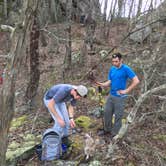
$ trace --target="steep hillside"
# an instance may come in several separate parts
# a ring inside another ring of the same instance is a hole
[[[133,98],[137,99],[148,90],[157,87],[161,84],[165,83],[165,55],[166,52],[165,41],[166,30],[162,23],[144,41],[138,43],[128,38],[123,42],[121,42],[127,34],[127,23],[121,22],[114,22],[110,27],[110,32],[107,41],[101,38],[101,25],[98,25],[95,32],[94,48],[93,53],[88,46],[87,51],[87,58],[84,66],[79,62],[80,52],[83,46],[83,39],[85,35],[86,27],[79,24],[72,24],[72,44],[73,64],[70,71],[64,71],[65,45],[62,39],[57,42],[56,37],[61,38],[64,34],[65,25],[59,24],[49,25],[46,30],[55,35],[49,35],[45,33],[47,45],[45,46],[40,45],[40,68],[41,74],[39,87],[35,102],[32,109],[30,110],[27,103],[25,103],[24,96],[26,89],[29,65],[29,59],[26,59],[24,64],[21,69],[17,84],[15,111],[15,118],[25,115],[27,116],[26,122],[21,126],[11,129],[9,139],[9,144],[13,141],[21,143],[23,140],[22,134],[33,134],[36,136],[40,135],[47,128],[51,126],[50,117],[43,105],[43,95],[47,88],[58,83],[85,84],[89,89],[93,87],[97,92],[97,87],[91,83],[87,76],[89,71],[93,71],[94,74],[98,81],[102,81],[107,80],[107,76],[111,63],[111,54],[118,51],[124,53],[124,62],[132,66],[137,73],[141,81],[140,86],[131,94],[132,96],[127,99],[126,114],[130,112],[135,104]],[[87,99],[79,102],[75,115],[76,118],[82,115],[89,116],[94,123],[87,131],[78,126],[76,135],[72,135],[71,137],[75,142],[79,140],[84,141],[84,136],[86,132],[92,132],[93,137],[99,139],[100,145],[96,147],[96,151],[94,156],[90,160],[85,162],[80,156],[83,152],[83,148],[76,153],[72,151],[72,155],[62,164],[66,164],[69,160],[76,161],[85,165],[97,161],[102,165],[114,165],[118,166],[127,165],[125,166],[134,165],[132,166],[147,165],[152,166],[161,165],[166,163],[166,151],[164,147],[166,146],[166,128],[165,124],[166,120],[165,103],[161,97],[165,95],[165,91],[160,93],[161,94],[149,95],[146,100],[142,102],[138,110],[135,122],[132,124],[124,138],[117,143],[112,152],[110,146],[112,145],[108,139],[108,138],[97,136],[97,131],[102,128],[102,118],[97,118],[93,113],[99,106],[99,98],[95,98],[95,94],[89,95]],[[28,157],[29,160],[23,158],[19,159],[18,165],[40,165],[44,164],[37,160],[37,155],[33,152]],[[0,40],[2,54],[6,53],[3,48],[6,38]],[[153,71],[153,72],[156,79],[150,80],[153,75],[148,74]],[[157,34],[160,36],[152,40],[151,36]],[[109,56],[107,54],[113,47],[114,49]],[[107,96],[107,91],[103,96],[104,100]],[[57,165],[54,163],[47,163],[47,165]],[[1,58],[1,64],[6,60]],[[153,67],[155,70],[149,71]]]

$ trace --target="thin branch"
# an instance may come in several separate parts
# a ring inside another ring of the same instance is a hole
[[[15,30],[16,28],[9,25],[1,25],[1,29],[5,31],[10,32],[10,38],[12,38]]]
[[[70,42],[77,41],[83,41],[78,39],[72,40],[71,40],[63,38],[56,36],[53,32],[46,30],[48,29],[42,28],[44,29],[40,29],[40,30],[48,33],[48,35],[52,35],[56,40],[66,41],[67,42],[72,41]]]
[[[162,84],[164,85],[161,85],[157,87],[150,90],[149,90],[143,94],[138,98],[137,102],[134,107],[133,107],[131,112],[129,114],[127,118],[129,119],[127,119],[129,123],[132,123],[134,120],[137,112],[140,106],[147,97],[149,97],[149,95],[165,89],[166,89],[166,84]]]
[[[166,100],[166,96],[152,95],[154,96],[161,100]]]
[[[145,117],[146,116],[147,116],[160,113],[165,111],[162,110],[160,111],[156,111],[152,112],[144,113],[142,115],[139,119],[138,121],[141,122]]]
[[[159,91],[164,90],[166,89],[166,84],[162,84],[164,85],[161,85],[153,89],[149,90],[140,96],[137,101],[135,105],[132,109],[128,116],[127,117],[127,123],[121,127],[118,134],[113,138],[114,144],[116,144],[117,143],[119,139],[123,137],[127,131],[129,126],[130,126],[131,123],[133,123],[136,116],[136,114],[140,106],[147,97],[149,97],[150,94],[155,93]]]
[[[91,67],[92,68],[88,71],[87,72],[81,79],[82,80],[86,78],[84,77],[87,77],[90,72],[92,72],[96,67],[97,69],[97,66],[101,64],[107,60],[107,59],[113,51],[119,47],[120,46],[114,46],[113,48],[109,50],[107,55],[102,58],[98,63]],[[158,22],[166,20],[166,18],[162,19],[159,19],[149,23],[150,24],[146,24],[142,27],[130,32],[120,41],[119,45],[120,45],[132,34],[145,28],[148,26]]]
[[[160,19],[156,20],[144,25],[144,26],[134,30],[130,32],[122,39],[121,43],[122,43],[132,34],[145,28],[148,26],[156,23],[159,22],[166,20],[166,18],[162,19]]]

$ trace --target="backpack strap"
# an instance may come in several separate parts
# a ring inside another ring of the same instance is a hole
[[[55,135],[59,136],[55,131],[51,131],[47,133],[43,136],[43,140],[46,136],[51,135]]]

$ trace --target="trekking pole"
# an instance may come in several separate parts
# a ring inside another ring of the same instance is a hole
[[[98,90],[99,100],[100,110],[99,110],[102,117],[102,126],[103,124],[102,128],[103,126],[103,132],[104,130],[104,124],[103,111],[104,111],[103,108],[102,93],[102,89],[101,86],[98,86]]]

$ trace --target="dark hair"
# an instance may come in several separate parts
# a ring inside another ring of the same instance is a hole
[[[114,53],[112,56],[112,58],[117,58],[117,56],[119,60],[122,59],[122,54],[120,53]]]

